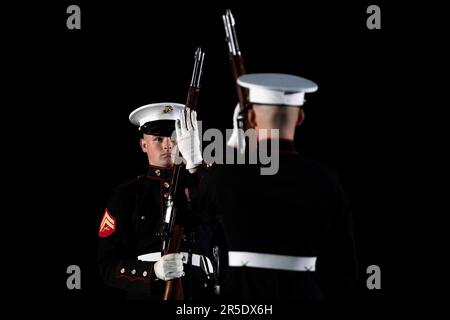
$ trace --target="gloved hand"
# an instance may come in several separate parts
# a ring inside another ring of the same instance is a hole
[[[154,264],[154,268],[155,274],[158,278],[165,281],[180,277],[184,275],[183,268],[182,255],[179,253],[168,254],[163,256]]]
[[[203,160],[202,155],[200,144],[200,140],[196,112],[190,108],[186,108],[186,112],[181,112],[180,120],[177,120],[175,126],[176,130],[177,144],[179,150],[181,154],[186,161],[186,169],[191,169],[201,165]]]
[[[245,142],[245,135],[243,131],[244,130],[238,130],[238,124],[237,119],[240,111],[240,107],[239,102],[234,109],[233,118],[233,130],[232,134],[227,142],[227,146],[234,148],[238,148],[238,151],[242,154],[244,154],[246,145]]]

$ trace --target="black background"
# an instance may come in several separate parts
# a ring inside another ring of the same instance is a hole
[[[109,196],[114,187],[143,172],[146,167],[146,156],[139,150],[136,130],[128,121],[129,112],[144,104],[167,101],[184,103],[191,74],[195,48],[200,45],[206,53],[198,114],[205,128],[229,129],[236,99],[224,37],[221,15],[230,7],[235,17],[238,38],[248,72],[275,72],[296,74],[315,81],[320,89],[306,96],[306,120],[297,132],[297,144],[301,153],[336,169],[352,204],[361,275],[355,298],[371,302],[396,294],[397,279],[392,261],[401,237],[393,227],[393,220],[401,211],[399,186],[403,176],[399,155],[404,147],[401,127],[406,106],[400,102],[398,83],[402,73],[402,44],[410,36],[404,25],[395,21],[402,11],[381,2],[342,3],[308,2],[215,6],[166,4],[147,2],[99,2],[75,1],[57,4],[18,8],[19,20],[9,24],[20,36],[9,35],[11,45],[6,52],[10,57],[12,71],[9,83],[19,87],[11,92],[16,98],[9,119],[22,128],[15,136],[26,143],[13,146],[26,154],[20,164],[25,188],[19,187],[20,196],[13,200],[20,209],[31,213],[26,229],[20,237],[25,243],[22,248],[40,256],[35,276],[35,282],[47,288],[50,296],[68,299],[121,299],[120,293],[103,285],[96,270],[96,242],[99,223]],[[368,290],[365,285],[367,265],[379,265],[382,272],[382,290]],[[66,267],[79,264],[82,272],[82,290],[66,289]],[[377,3],[381,8],[382,30],[368,30],[366,7]],[[68,30],[66,9],[72,3],[81,7],[81,30]],[[35,246],[30,249],[27,233],[33,236]]]

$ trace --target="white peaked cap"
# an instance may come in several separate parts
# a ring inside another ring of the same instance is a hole
[[[255,73],[253,74],[246,74],[239,77],[237,83],[241,86],[249,89],[249,103],[276,105],[301,106],[304,102],[304,93],[315,92],[318,88],[317,84],[307,79],[295,75],[271,73]]]
[[[183,109],[185,105],[181,104],[168,102],[161,103],[155,103],[142,106],[130,113],[129,119],[131,123],[137,126],[141,126],[148,122],[151,122],[161,120],[176,120],[180,118],[180,113]]]

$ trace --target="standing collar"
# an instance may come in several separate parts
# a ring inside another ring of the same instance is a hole
[[[294,142],[295,141],[284,139],[279,139],[279,152],[283,154],[298,154],[298,151]],[[270,150],[270,145],[272,141],[272,139],[267,139],[267,146]]]
[[[171,179],[172,175],[172,167],[168,168],[150,165],[149,166],[147,172],[147,176],[149,177],[161,179],[166,180]]]

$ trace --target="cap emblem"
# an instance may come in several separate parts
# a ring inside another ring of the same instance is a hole
[[[164,108],[163,112],[166,113],[168,113],[172,111],[173,109],[174,108],[170,105],[166,105]]]

